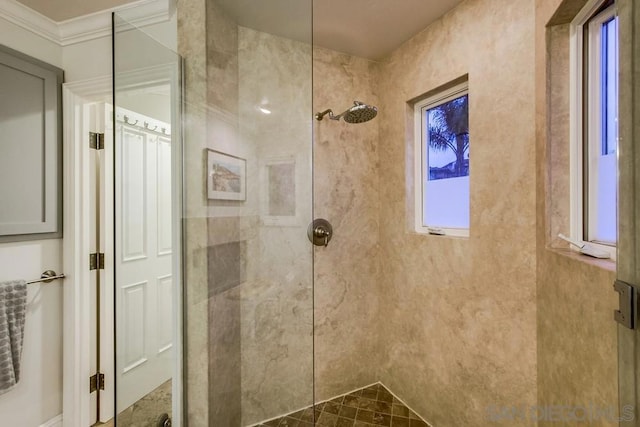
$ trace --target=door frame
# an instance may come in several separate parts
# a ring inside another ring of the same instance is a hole
[[[88,389],[89,377],[96,373],[91,371],[91,304],[95,303],[91,298],[91,273],[88,267],[88,254],[97,249],[91,247],[91,221],[95,221],[90,206],[92,188],[88,179],[90,149],[85,131],[87,127],[83,113],[86,106],[99,102],[113,103],[113,78],[110,75],[63,85],[63,184],[64,198],[63,219],[65,234],[63,241],[64,270],[67,274],[63,294],[63,427],[91,426],[91,395]],[[173,324],[175,343],[174,347],[175,361],[172,385],[173,403],[173,415],[174,425],[181,426],[183,417],[183,332],[182,285],[183,281],[182,262],[182,144],[181,121],[182,107],[181,102],[176,107],[172,127],[172,136],[178,143],[172,145],[172,162],[174,174],[181,180],[173,180],[174,194],[172,213],[175,217],[174,238],[176,255],[173,267],[175,271]],[[170,83],[172,88],[172,99],[182,100],[179,71],[169,66],[158,66],[121,75],[125,88],[141,88]],[[107,368],[104,394],[111,393],[114,397],[115,361],[113,350],[115,342],[113,311],[101,314],[101,336],[109,341],[102,341],[100,357],[103,366]],[[105,232],[101,250],[105,252],[105,266],[101,279],[107,288],[114,283],[113,255],[114,251],[113,217],[107,215],[103,222],[109,232]],[[104,212],[114,212],[112,191],[105,188]],[[106,298],[113,303],[113,296],[111,292]],[[107,180],[112,177],[113,171],[108,171]],[[113,413],[113,405],[104,409]],[[105,123],[106,128],[112,127],[112,123]]]
[[[64,269],[67,275],[63,289],[63,427],[90,426],[90,414],[91,396],[88,390],[89,377],[93,374],[91,370],[91,303],[91,290],[87,284],[91,283],[91,273],[87,265],[89,253],[95,250],[91,245],[91,221],[95,220],[92,216],[91,197],[92,189],[88,178],[90,171],[89,165],[90,153],[87,135],[83,134],[87,126],[83,117],[85,106],[98,102],[107,102],[111,100],[111,78],[108,76],[85,81],[63,84],[63,109],[64,115],[63,126],[64,138],[63,159],[64,169],[63,189],[65,196],[63,220],[65,233],[63,241]]]

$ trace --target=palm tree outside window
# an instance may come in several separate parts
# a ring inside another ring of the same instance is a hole
[[[470,161],[469,100],[468,87],[466,82],[426,98],[415,105],[416,131],[416,153],[422,153],[416,164],[416,180],[418,184],[416,194],[416,231],[420,232],[458,236],[469,236],[469,185]]]

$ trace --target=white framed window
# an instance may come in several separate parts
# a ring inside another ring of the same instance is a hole
[[[465,237],[469,236],[469,178],[470,162],[469,151],[470,147],[469,130],[469,103],[468,82],[444,90],[417,103],[414,107],[415,121],[415,230],[420,233]]]
[[[607,252],[615,260],[617,237],[617,196],[618,108],[618,20],[615,6],[612,1],[590,1],[572,24],[571,63],[572,92],[571,119],[571,237],[575,240],[588,242]]]

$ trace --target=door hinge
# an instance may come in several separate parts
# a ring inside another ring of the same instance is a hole
[[[617,322],[630,329],[635,329],[636,325],[636,292],[633,286],[625,282],[618,280],[616,280],[614,284],[614,289],[619,295],[619,309],[614,311],[614,318]]]
[[[91,149],[94,149],[99,150],[104,149],[104,133],[98,133],[90,132],[89,135],[89,143]]]
[[[104,253],[91,253],[90,256],[90,270],[103,270],[104,268]]]
[[[105,378],[104,374],[100,373],[97,373],[92,376],[91,376],[89,380],[90,384],[90,393],[92,393],[98,390],[104,390],[105,388]]]

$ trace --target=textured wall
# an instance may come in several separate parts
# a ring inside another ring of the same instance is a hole
[[[380,237],[382,277],[381,312],[385,316],[380,337],[388,353],[380,378],[395,393],[435,426],[534,425],[527,421],[507,419],[495,422],[487,418],[490,406],[534,405],[536,400],[535,230],[536,226],[534,92],[534,3],[528,0],[468,0],[397,49],[380,69],[379,82],[382,109],[380,115]],[[466,74],[469,78],[470,132],[471,231],[468,239],[421,235],[412,232],[412,219],[404,213],[413,211],[413,117],[408,101]]]
[[[620,70],[619,137],[620,151],[626,155],[619,157],[619,187],[627,190],[619,193],[619,229],[617,277],[629,283],[640,283],[640,248],[637,243],[640,239],[640,230],[637,219],[640,215],[640,207],[638,191],[640,187],[640,151],[637,141],[640,137],[640,109],[634,107],[640,103],[640,61],[640,33],[636,29],[640,27],[640,4],[634,0],[621,0],[616,3],[620,22]],[[619,424],[626,427],[636,425],[639,413],[637,403],[638,361],[640,357],[638,337],[637,332],[618,326],[619,358],[619,379],[620,401],[623,415],[626,407],[635,407],[635,419]]]
[[[248,240],[247,279],[240,288],[242,425],[247,425],[297,410],[313,404],[313,283],[312,248],[306,237],[306,229],[312,217],[311,146],[311,76],[312,46],[239,26],[238,38],[239,114],[240,141],[252,147],[252,156],[248,158],[249,180],[247,203],[254,203],[255,222],[252,229],[256,238]],[[278,180],[271,167],[278,164],[292,168],[292,174]],[[290,210],[277,208],[284,194],[291,203]],[[270,110],[272,114],[262,114],[260,107]]]
[[[333,121],[326,118],[314,125],[314,216],[327,219],[333,224],[334,234],[329,247],[316,247],[314,262],[316,399],[323,400],[378,381],[377,372],[383,354],[381,349],[386,344],[379,328],[386,315],[378,310],[384,295],[379,287],[380,260],[378,212],[380,208],[379,196],[378,129],[380,119],[360,124]],[[320,48],[314,48],[313,68],[314,74],[314,111],[323,111],[331,107],[337,115],[352,106],[355,100],[375,105],[379,103],[373,71],[376,65],[366,60]]]
[[[183,146],[185,191],[183,195],[186,213],[184,221],[184,266],[184,309],[185,361],[184,392],[186,396],[185,418],[190,425],[208,426],[208,376],[202,374],[208,370],[209,356],[207,327],[208,311],[206,254],[207,236],[206,210],[203,205],[202,190],[203,185],[202,158],[203,143],[206,139],[206,116],[203,109],[206,104],[207,83],[206,78],[206,9],[204,0],[180,0],[177,8],[178,18],[178,52],[184,59],[185,100]]]
[[[201,166],[189,171],[199,179],[199,193],[207,219],[207,243],[206,254],[208,311],[205,334],[208,338],[208,362],[207,367],[208,387],[207,404],[209,425],[239,425],[241,417],[241,339],[239,287],[246,278],[247,254],[248,242],[255,233],[241,221],[240,214],[249,215],[245,202],[225,202],[208,199],[205,176],[207,152],[202,148],[212,149],[248,159],[252,151],[247,144],[242,144],[238,134],[238,29],[234,20],[225,14],[216,1],[208,1],[206,5],[206,109],[206,136],[200,143],[200,161]]]
[[[557,241],[557,232],[568,233],[569,219],[569,23],[586,2],[585,0],[536,0],[536,99],[537,167],[539,179],[537,183],[538,207],[537,250],[537,328],[538,344],[537,355],[538,405],[594,406],[606,414],[612,411],[612,416],[597,416],[589,425],[617,425],[617,345],[617,327],[611,316],[618,300],[611,287],[615,276],[615,265],[607,261],[596,261],[576,254]],[[566,426],[581,425],[585,423],[566,419],[561,423]],[[551,419],[541,420],[540,425],[558,425]],[[546,27],[553,17],[554,26]]]
[[[246,425],[299,409],[313,402],[312,248],[306,238],[306,228],[312,217],[311,189],[311,45],[283,39],[240,27],[216,1],[181,0],[179,7],[180,35],[180,52],[185,59],[186,103],[185,159],[186,201],[186,351],[187,415],[191,425]],[[247,176],[246,201],[211,200],[207,198],[206,148],[246,159]],[[274,217],[267,210],[276,206],[265,197],[276,194],[269,187],[268,164],[275,163],[295,164],[294,182],[283,181],[286,188],[276,188],[295,204],[293,215]],[[258,109],[259,105],[272,110],[272,115],[263,115]]]
[[[318,48],[313,48],[313,112],[330,108],[340,112],[356,100],[379,105],[378,119],[358,126],[324,120],[313,124],[313,216],[328,218],[334,225],[334,237],[328,248],[314,249],[316,398],[320,400],[380,380],[435,426],[535,425],[530,419],[488,418],[498,408],[581,404],[616,405],[615,325],[610,319],[616,298],[609,287],[613,278],[610,265],[593,263],[559,249],[546,249],[567,222],[566,129],[566,54],[547,50],[547,39],[563,42],[567,26],[548,31],[545,26],[559,5],[559,0],[468,0],[397,49],[381,64]],[[194,424],[207,425],[208,402],[197,392],[214,390],[194,374],[197,367],[241,369],[247,376],[230,388],[233,402],[243,401],[244,423],[278,415],[307,403],[309,311],[306,253],[299,240],[310,214],[304,213],[291,228],[265,227],[260,196],[244,205],[202,203],[202,153],[186,157],[193,172],[188,178],[189,231],[187,272],[197,279],[195,286],[187,281],[188,321],[187,348],[195,352],[189,356],[189,413]],[[302,83],[308,46],[242,28],[236,33],[224,23],[216,24],[225,34],[208,38],[207,67],[202,63],[203,43],[192,35],[202,33],[198,6],[181,12],[192,17],[182,47],[187,60],[187,101],[208,92],[208,136],[214,148],[244,150],[256,181],[267,157],[292,157],[305,164],[311,159],[289,151],[310,141],[308,87]],[[467,74],[470,88],[471,170],[471,235],[467,240],[413,233],[413,115],[408,101]],[[213,295],[198,275],[209,255],[224,248],[248,255],[240,282],[218,306],[210,301],[204,323],[199,303]],[[266,96],[290,118],[274,123],[255,115],[255,107]],[[209,340],[230,344],[225,360],[210,359],[208,352],[220,353],[198,333],[209,329]],[[215,307],[231,327],[230,334],[214,335]],[[279,264],[281,247],[303,256]],[[205,242],[197,239],[202,228],[197,218],[210,216]],[[220,42],[237,36],[237,56]],[[559,108],[548,123],[548,102]],[[264,192],[258,183],[248,189],[248,195]],[[297,198],[301,204],[310,203],[308,193]],[[209,89],[197,86],[209,77]],[[292,329],[293,319],[306,319]],[[300,176],[302,188],[309,177]]]

